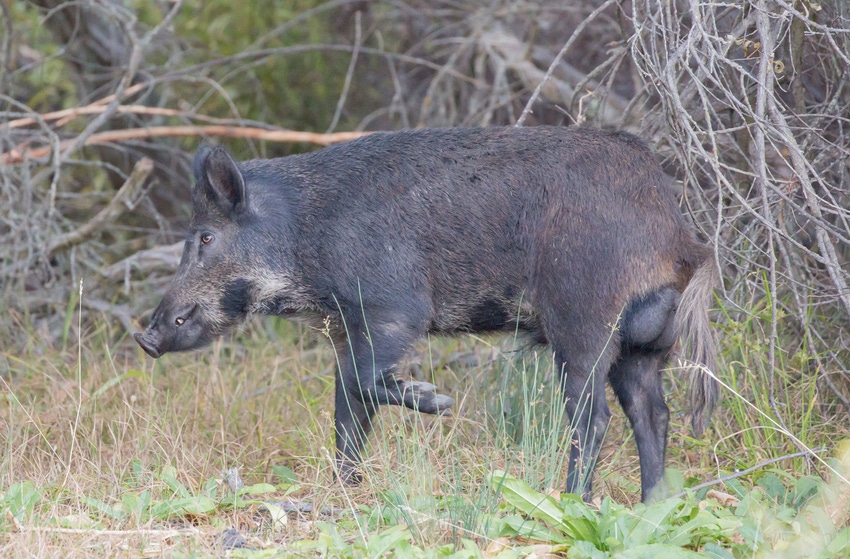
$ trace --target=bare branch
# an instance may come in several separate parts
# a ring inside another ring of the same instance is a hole
[[[42,122],[56,122],[56,127],[62,127],[76,118],[84,115],[101,114],[108,110],[101,100],[86,106],[76,107],[43,114],[38,117],[26,117],[10,120],[3,125],[10,129],[22,128]],[[115,114],[128,115],[126,114],[155,116],[176,117],[217,124],[233,126],[243,124],[245,120],[217,118],[188,111],[142,105],[120,105],[114,110]]]
[[[500,55],[509,69],[516,73],[522,83],[527,87],[535,87],[536,96],[542,95],[554,102],[558,102],[568,107],[575,94],[575,90],[571,84],[552,76],[552,71],[556,65],[557,59],[550,65],[549,72],[544,72],[523,54],[528,50],[527,45],[505,29],[495,25],[493,28],[483,33],[480,41]],[[611,123],[618,122],[623,115],[617,109],[608,105],[602,105],[599,117],[602,122]],[[517,121],[517,125],[521,125],[530,113],[530,108],[521,119]],[[531,107],[527,103],[526,108]]]
[[[615,0],[607,0],[597,8],[578,26],[568,40],[563,46],[552,62],[549,66],[545,74],[535,88],[523,111],[515,125],[522,126],[528,115],[531,113],[533,105],[539,96],[546,82],[551,78],[553,70],[563,58],[570,47],[592,21],[607,8],[614,4]]]
[[[184,241],[164,246],[159,246],[136,252],[124,259],[103,269],[100,274],[107,279],[129,281],[129,274],[134,270],[149,274],[156,271],[161,271],[170,273],[177,269],[184,246]]]
[[[359,50],[362,46],[361,27],[361,12],[356,12],[355,35],[355,41],[354,48],[344,82],[343,88],[338,101],[333,118],[325,134],[330,134],[336,128],[344,106],[351,83],[354,70],[356,66]]]
[[[132,210],[146,180],[154,167],[153,161],[145,157],[137,162],[132,172],[123,185],[112,199],[109,204],[86,223],[75,230],[58,236],[51,239],[46,251],[48,255],[81,243],[90,238],[105,226],[112,223],[126,210]]]
[[[327,145],[361,137],[371,132],[341,132],[330,134],[277,130],[269,130],[247,127],[186,125],[188,126],[156,126],[109,131],[91,134],[85,141],[85,145],[97,145],[138,139],[175,136],[215,136],[253,139],[274,142],[297,142]],[[26,159],[34,159],[48,155],[54,148],[50,147],[25,149],[20,147],[2,154],[2,164],[20,163]],[[64,141],[57,147],[61,153],[75,145],[75,141]]]
[[[696,485],[671,496],[672,499],[681,498],[685,496],[690,492],[696,492],[711,486],[721,484],[748,475],[753,472],[775,463],[785,460],[806,456],[816,455],[825,452],[825,449],[808,449],[802,451],[764,460],[753,466],[713,480]]]

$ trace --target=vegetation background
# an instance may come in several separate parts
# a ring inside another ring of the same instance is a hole
[[[470,0],[312,0],[232,2],[221,0],[0,0],[0,556],[206,555],[477,556],[660,556],[662,546],[723,557],[848,556],[849,483],[845,480],[850,393],[850,6],[842,0],[760,0],[717,3],[697,0]],[[670,445],[671,487],[694,488],[668,509],[630,508],[639,492],[636,453],[622,415],[615,415],[599,469],[595,508],[551,496],[554,516],[541,515],[546,493],[564,485],[563,426],[545,350],[514,351],[523,341],[497,339],[427,340],[410,359],[409,369],[459,397],[455,418],[437,421],[396,410],[382,412],[365,486],[349,490],[333,484],[329,454],[334,357],[320,335],[276,319],[259,320],[208,350],[151,361],[131,342],[177,265],[189,212],[191,155],[201,141],[225,144],[238,158],[284,156],[366,132],[424,126],[518,125],[614,126],[645,137],[680,187],[682,207],[714,251],[724,282],[717,292],[716,328],[722,352],[718,376],[725,386],[723,405],[703,440],[691,439],[674,362],[666,379],[674,415]]]

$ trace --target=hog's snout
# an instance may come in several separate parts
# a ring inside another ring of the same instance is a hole
[[[184,351],[203,346],[211,341],[213,334],[210,327],[203,318],[197,303],[181,307],[172,304],[170,299],[167,295],[154,313],[151,322],[143,333],[134,334],[135,340],[147,354],[154,358],[158,358],[170,351]]]
[[[153,340],[147,338],[144,333],[135,333],[134,338],[136,341],[148,355],[155,359],[163,355],[163,353]]]

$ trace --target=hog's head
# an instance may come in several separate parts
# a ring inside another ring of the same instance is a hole
[[[250,206],[244,178],[237,165],[223,148],[202,147],[197,153],[194,163],[195,186],[193,192],[193,216],[179,267],[169,289],[155,310],[146,331],[134,335],[137,342],[152,357],[157,358],[170,351],[186,351],[204,346],[233,326],[243,321],[249,312],[251,301],[251,283],[244,272],[251,266],[251,222],[257,218]]]

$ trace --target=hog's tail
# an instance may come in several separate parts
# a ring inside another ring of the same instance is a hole
[[[682,344],[682,356],[690,373],[689,384],[692,429],[695,436],[700,436],[707,426],[714,408],[719,398],[719,385],[715,377],[716,369],[716,351],[714,339],[709,323],[708,311],[713,301],[713,290],[719,281],[714,258],[708,257],[698,266],[682,295],[675,319],[677,331]]]

